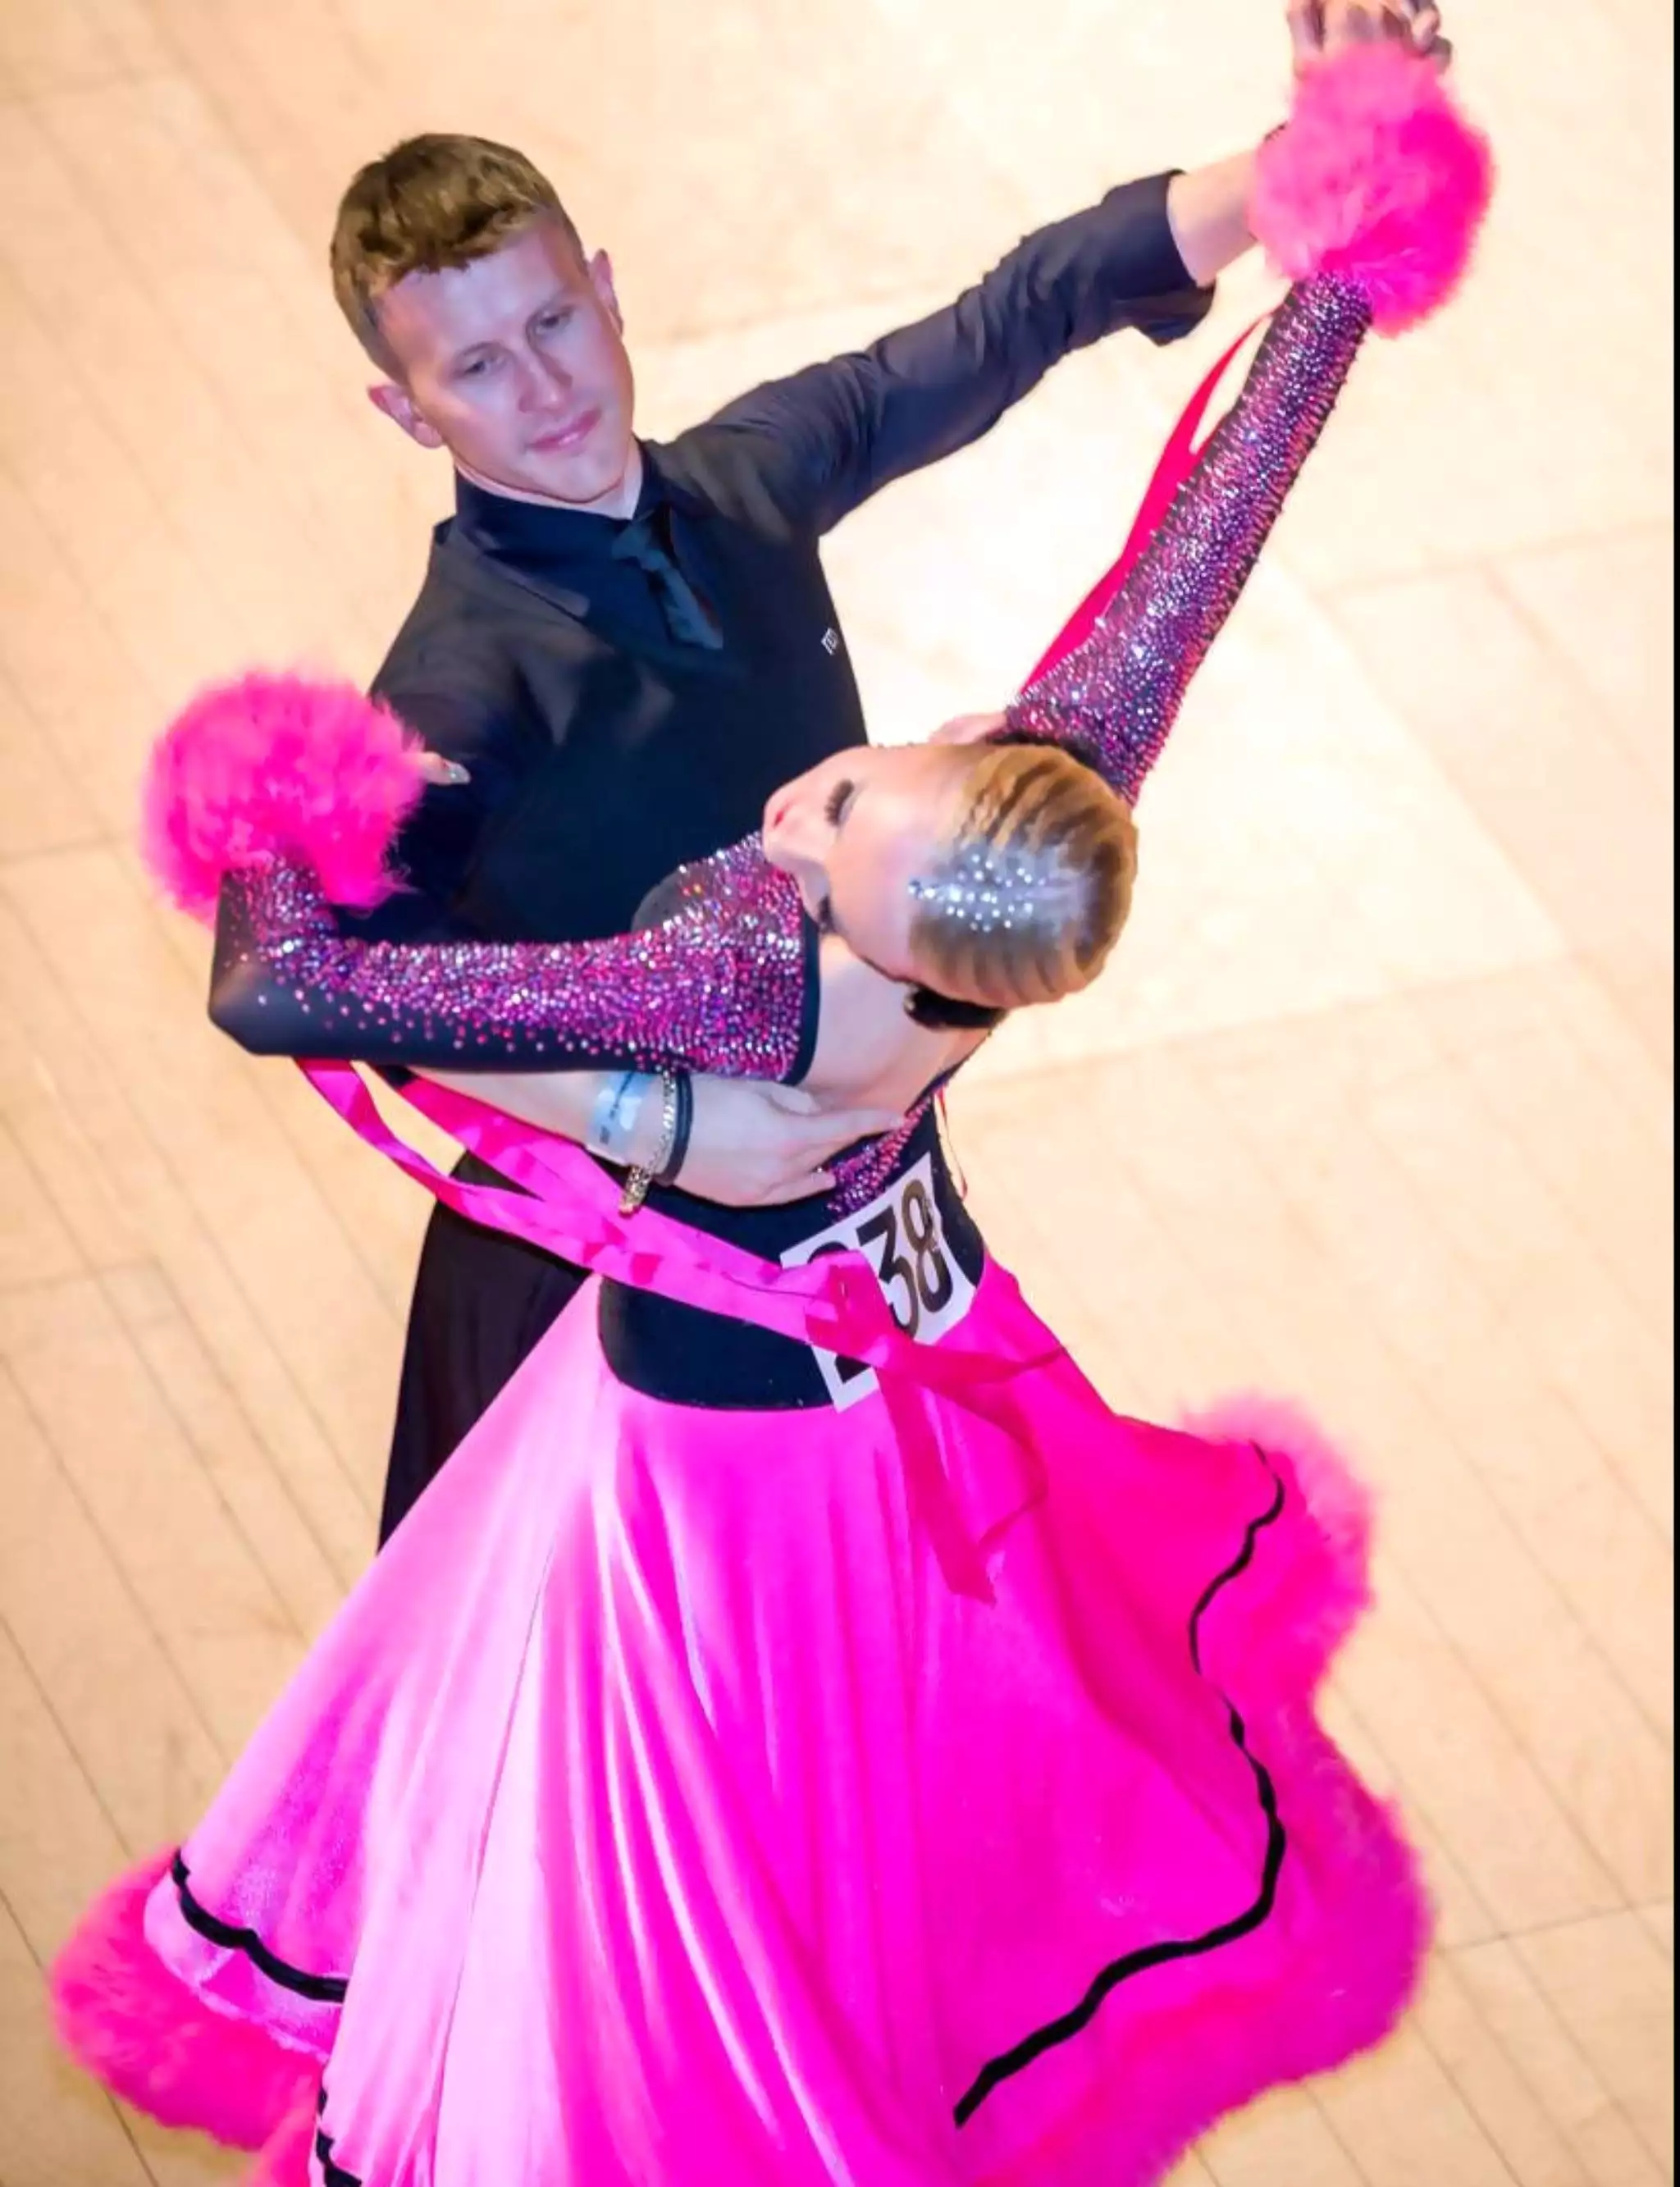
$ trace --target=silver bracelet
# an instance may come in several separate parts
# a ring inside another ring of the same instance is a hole
[[[596,1098],[585,1143],[589,1150],[608,1161],[621,1161],[649,1087],[655,1082],[651,1076],[633,1071],[624,1071],[610,1078]]]
[[[678,1073],[662,1066],[658,1074],[663,1096],[659,1144],[645,1165],[638,1165],[627,1172],[620,1207],[621,1215],[632,1215],[643,1205],[653,1180],[668,1166],[675,1150],[682,1110],[682,1105]]]

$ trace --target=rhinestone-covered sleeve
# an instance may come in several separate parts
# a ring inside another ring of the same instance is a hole
[[[1371,319],[1361,293],[1346,283],[1317,278],[1295,286],[1278,311],[1232,408],[1219,424],[1143,552],[1089,637],[1005,710],[1009,732],[1065,745],[1088,760],[1122,796],[1132,801],[1164,745],[1188,684],[1233,607],[1295,481],[1324,427]]]
[[[816,1026],[816,947],[794,883],[765,863],[756,838],[677,875],[666,917],[632,934],[580,943],[381,942],[344,935],[310,870],[280,860],[228,877],[222,887],[211,1011],[214,1022],[254,1053],[456,1070],[670,1065],[728,1076],[785,1081],[803,1075]]]

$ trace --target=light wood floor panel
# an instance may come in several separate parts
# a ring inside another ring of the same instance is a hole
[[[41,2012],[41,1969],[3,1902],[0,1902],[0,2114],[6,2126],[5,2148],[0,2157],[0,2182],[6,2187],[45,2187],[45,2183],[98,2182],[98,2187],[160,2187],[142,2161],[111,2106],[87,2100],[63,2061],[56,2055]]]
[[[121,1543],[113,1549],[108,1515],[63,1460],[24,1381],[8,1369],[0,1386],[0,1424],[7,1440],[9,1526],[3,1560],[8,1628],[61,1733],[73,1745],[115,1831],[136,1856],[166,1844],[221,1779],[225,1755],[200,1707],[190,1664],[177,1667]]]
[[[1623,2111],[1646,2152],[1666,2167],[1672,2165],[1674,2137],[1672,2055],[1664,2052],[1660,2042],[1672,2007],[1672,1968],[1634,1915],[1621,1914],[1538,1931],[1515,1941],[1517,1954]]]

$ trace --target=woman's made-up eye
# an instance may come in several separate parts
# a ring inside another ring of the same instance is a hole
[[[850,780],[843,780],[835,784],[824,802],[824,819],[831,828],[837,828],[844,816],[845,810],[853,793],[854,785]]]
[[[830,901],[826,896],[817,907],[812,915],[819,935],[831,935],[834,930]]]

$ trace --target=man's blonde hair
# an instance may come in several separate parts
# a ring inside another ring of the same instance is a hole
[[[412,273],[458,269],[497,250],[524,228],[542,219],[555,222],[582,251],[578,233],[553,185],[525,155],[508,146],[469,135],[426,134],[408,138],[357,171],[340,204],[329,251],[336,301],[365,351],[382,370],[391,371],[393,361],[380,333],[377,310],[381,297]]]

